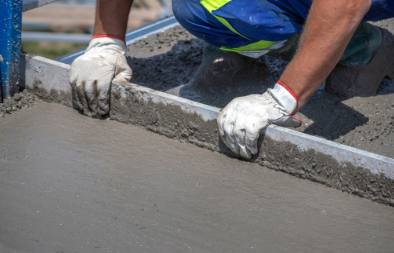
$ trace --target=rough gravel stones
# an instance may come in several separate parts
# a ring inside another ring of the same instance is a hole
[[[34,94],[30,94],[26,88],[24,91],[20,93],[16,93],[13,97],[9,97],[4,99],[2,104],[0,104],[0,118],[5,116],[7,114],[11,114],[16,111],[26,108],[29,108],[34,105],[41,101]]]
[[[17,93],[18,94],[15,94],[13,98],[14,98],[15,101],[20,101],[22,99],[22,95],[21,95]]]

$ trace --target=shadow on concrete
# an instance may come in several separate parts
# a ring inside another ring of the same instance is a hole
[[[367,123],[369,119],[359,112],[348,106],[342,103],[342,101],[332,95],[323,93],[325,94],[318,94],[312,97],[310,101],[304,106],[300,112],[302,118],[307,122],[314,122],[311,124],[306,123],[299,129],[303,132],[307,134],[318,136],[331,140],[337,139],[355,129],[356,127],[361,126]]]
[[[179,40],[168,52],[145,58],[139,57],[127,57],[128,64],[133,69],[133,74],[131,82],[136,84],[164,92],[181,86],[187,84],[192,78],[194,73],[201,62],[203,53],[202,50],[203,46],[202,42],[196,39],[190,40]]]

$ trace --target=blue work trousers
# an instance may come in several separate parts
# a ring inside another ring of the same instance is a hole
[[[288,39],[296,34],[301,32],[313,0],[234,0],[230,1],[212,13],[202,6],[199,0],[173,0],[173,11],[175,16],[181,25],[191,33],[197,37],[217,47],[236,48],[242,47],[258,41],[282,41]],[[394,17],[394,0],[372,0],[372,6],[362,21],[376,21]],[[215,16],[225,19],[236,31],[243,35],[243,37],[230,30],[218,20]]]

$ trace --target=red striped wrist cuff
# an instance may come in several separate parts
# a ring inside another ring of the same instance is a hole
[[[296,110],[298,106],[298,99],[295,93],[285,84],[281,81],[279,81],[281,80],[277,81],[277,83],[286,89],[295,99],[297,103],[296,108],[293,110]],[[295,112],[293,111],[291,114],[292,114]]]
[[[96,36],[92,36],[91,40],[97,38],[104,38],[106,37],[115,39],[120,40],[124,42],[126,45],[126,42],[124,38],[118,36],[110,35],[94,35]]]

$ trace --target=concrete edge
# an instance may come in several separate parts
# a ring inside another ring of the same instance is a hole
[[[124,84],[115,82],[114,80],[113,85],[117,85],[121,91],[122,98],[126,98],[127,94],[125,92],[126,87],[131,87],[137,92],[144,95],[137,96],[146,101],[152,101],[155,103],[162,103],[166,105],[174,105],[178,106],[187,113],[195,113],[199,115],[205,121],[216,120],[220,112],[221,109],[210,106],[189,100],[184,98],[175,96],[170,94],[155,90],[131,83]]]
[[[394,159],[382,156],[291,130],[276,126],[269,126],[266,130],[261,142],[261,152],[252,162],[299,177],[314,181],[385,204],[394,205]],[[183,142],[188,142],[215,151],[231,155],[218,136],[216,122],[220,109],[134,84],[128,83],[119,83],[114,80],[111,91],[111,104],[110,115],[111,119],[125,123],[137,125],[149,130]],[[72,107],[72,102],[71,88],[69,84],[69,76],[70,66],[65,64],[37,56],[23,54],[25,76],[23,80],[25,87],[45,101],[59,103]],[[371,188],[374,183],[378,185]]]
[[[305,151],[311,149],[331,156],[337,160],[340,164],[344,165],[348,162],[356,166],[370,169],[372,173],[378,174],[382,173],[389,178],[394,179],[394,159],[345,145],[313,136],[289,129],[273,125],[268,127],[267,133],[273,140],[280,141],[288,141],[296,144],[298,148]]]

